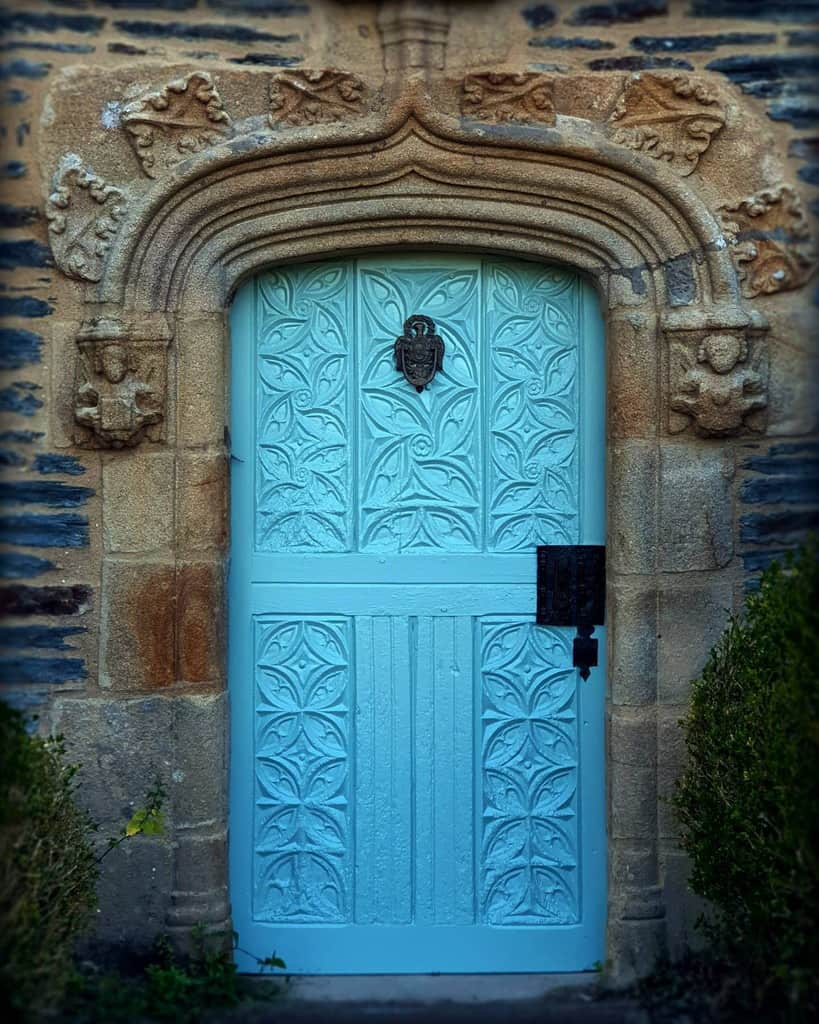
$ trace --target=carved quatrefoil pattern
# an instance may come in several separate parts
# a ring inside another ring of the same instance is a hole
[[[578,394],[577,344],[581,333],[579,290],[574,276],[558,269],[475,260],[454,272],[450,266],[395,260],[377,268],[352,262],[292,267],[265,274],[259,281],[257,299],[257,548],[269,552],[418,551],[524,551],[540,543],[576,543],[578,535],[579,469],[577,446]],[[433,317],[447,347],[444,368],[420,395],[394,370],[394,340],[408,314],[419,311]]]
[[[482,898],[484,921],[494,925],[568,924],[578,920],[576,806],[578,754],[575,670],[571,666],[570,639],[563,633],[501,616],[480,621],[483,704],[482,776],[483,784]]]
[[[255,881],[254,914],[258,919],[285,922],[338,922],[347,919],[349,862],[348,783],[348,724],[349,648],[348,619],[296,619],[271,616],[257,623],[257,703],[255,749],[256,775]]]

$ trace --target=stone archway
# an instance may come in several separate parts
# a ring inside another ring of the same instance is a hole
[[[322,77],[293,71],[279,78],[277,108],[290,114],[272,133],[255,117],[228,133],[210,77],[200,72],[165,88],[180,94],[198,87],[213,132],[206,148],[173,164],[151,189],[131,198],[72,166],[65,167],[50,209],[57,256],[67,274],[89,281],[79,345],[76,414],[79,444],[127,448],[151,440],[173,452],[176,649],[161,671],[184,683],[203,643],[224,651],[225,506],[227,501],[226,308],[239,282],[260,268],[280,262],[398,247],[461,249],[536,257],[586,271],[597,283],[607,323],[608,405],[609,728],[608,732],[609,842],[608,956],[621,980],[649,965],[663,945],[664,904],[658,860],[657,807],[656,611],[660,592],[674,591],[677,573],[689,566],[720,568],[720,527],[701,509],[684,525],[663,499],[663,490],[690,483],[694,499],[723,474],[719,450],[700,441],[763,426],[767,369],[763,320],[745,304],[721,228],[698,194],[673,166],[621,145],[587,125],[541,118],[543,76],[477,76],[458,114],[450,85],[409,77],[396,95],[379,94],[364,105],[364,85],[341,72],[327,72],[332,115],[327,124],[298,117],[304,90]],[[184,785],[211,794],[206,825],[178,828],[170,926],[185,929],[198,920],[223,921],[230,915],[224,870],[227,818],[223,763]],[[60,245],[71,217],[90,199],[98,243],[91,252]],[[520,109],[520,118],[497,118],[489,101],[494,90]],[[178,742],[193,745],[202,722],[193,714],[180,723]],[[208,728],[225,730],[227,707],[221,698]],[[208,486],[192,498],[188,482],[206,476]],[[203,886],[200,851],[207,847],[208,884]],[[218,669],[214,686],[224,689],[224,670]]]

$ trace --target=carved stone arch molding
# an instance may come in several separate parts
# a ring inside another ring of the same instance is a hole
[[[746,303],[722,228],[685,171],[578,119],[548,117],[548,96],[530,75],[491,75],[463,90],[460,109],[450,86],[407,75],[398,97],[363,100],[367,86],[338,72],[300,73],[278,75],[272,108],[283,119],[271,125],[257,117],[238,126],[223,119],[202,74],[197,81],[214,122],[204,146],[170,166],[164,157],[149,166],[167,168],[126,199],[74,171],[77,196],[111,213],[95,230],[99,242],[79,275],[76,251],[60,265],[87,280],[88,320],[80,336],[79,442],[97,446],[164,443],[174,448],[178,496],[175,511],[176,560],[201,557],[201,501],[184,498],[186,474],[203,452],[224,452],[227,329],[225,310],[240,281],[272,263],[399,247],[464,249],[555,261],[580,269],[596,281],[607,323],[609,686],[632,695],[609,703],[609,913],[607,957],[620,981],[649,968],[662,948],[665,924],[657,822],[656,609],[670,573],[684,569],[688,539],[662,540],[660,464],[664,450],[673,450],[678,477],[698,481],[703,450],[712,461],[714,438],[764,429],[767,377],[764,320]],[[181,852],[168,924],[179,927],[227,917],[226,881],[214,875],[212,891],[188,877]],[[704,535],[699,548],[712,551],[707,512],[689,526]],[[306,88],[313,96],[310,117],[296,116]],[[226,503],[224,474],[214,504]],[[502,94],[497,106],[486,100],[487,90]],[[197,785],[225,786],[221,776]],[[718,551],[708,569],[725,565]],[[625,102],[618,131],[631,115]],[[146,115],[138,112],[142,142]]]

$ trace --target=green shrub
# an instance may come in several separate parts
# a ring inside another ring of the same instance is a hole
[[[57,1005],[72,971],[71,951],[75,938],[87,927],[96,906],[97,864],[90,839],[95,825],[74,801],[76,768],[65,764],[62,739],[29,736],[22,716],[0,702],[0,1008],[14,1015]]]
[[[692,860],[691,887],[713,907],[704,924],[713,949],[734,974],[733,1001],[770,1015],[764,1019],[802,1020],[819,1010],[819,658],[819,548],[814,540],[782,569],[775,564],[762,575],[760,590],[748,598],[744,616],[732,619],[693,687],[691,708],[684,722],[689,761],[672,800],[682,827],[682,844]]]

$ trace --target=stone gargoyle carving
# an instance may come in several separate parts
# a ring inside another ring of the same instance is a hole
[[[790,186],[782,184],[776,187],[762,190],[734,205],[721,207],[723,226],[729,241],[744,295],[749,298],[795,288],[804,283],[815,265],[816,255],[806,215],[798,193]]]
[[[153,178],[193,154],[210,147],[231,134],[231,122],[209,73],[197,71],[167,84],[161,89],[141,95],[124,106],[121,118],[145,174]]]
[[[106,255],[119,230],[125,211],[124,194],[117,188],[110,185],[91,171],[77,166],[67,166],[60,173],[56,187],[49,197],[46,208],[50,243],[56,264],[69,277],[96,283],[101,279]]]
[[[758,432],[764,429],[764,412],[767,404],[768,355],[766,346],[758,331],[723,331],[696,335],[680,334],[670,342],[670,431],[678,434],[693,423],[696,432],[705,436],[723,436],[740,433],[745,429]]]
[[[364,83],[357,75],[325,68],[325,70],[304,70],[283,72],[274,76],[271,82],[269,95],[270,107],[269,121],[272,126],[283,123],[295,126],[342,121],[366,114]]]
[[[76,382],[74,415],[76,422],[86,430],[76,438],[77,444],[88,447],[120,448],[134,446],[144,438],[160,441],[165,411],[166,385],[166,351],[170,333],[165,324],[150,332],[129,330],[123,321],[100,319],[83,326],[78,336],[79,355]]]
[[[691,174],[714,137],[725,125],[725,112],[716,95],[708,86],[681,75],[668,76],[638,73],[628,78],[609,120],[613,142],[641,152],[655,159],[665,161],[684,177]]]
[[[553,84],[551,79],[544,75],[536,73],[493,73],[468,74],[463,81],[461,108],[463,115],[479,119],[496,122],[533,122],[550,125],[555,124],[555,109],[553,101]]]

